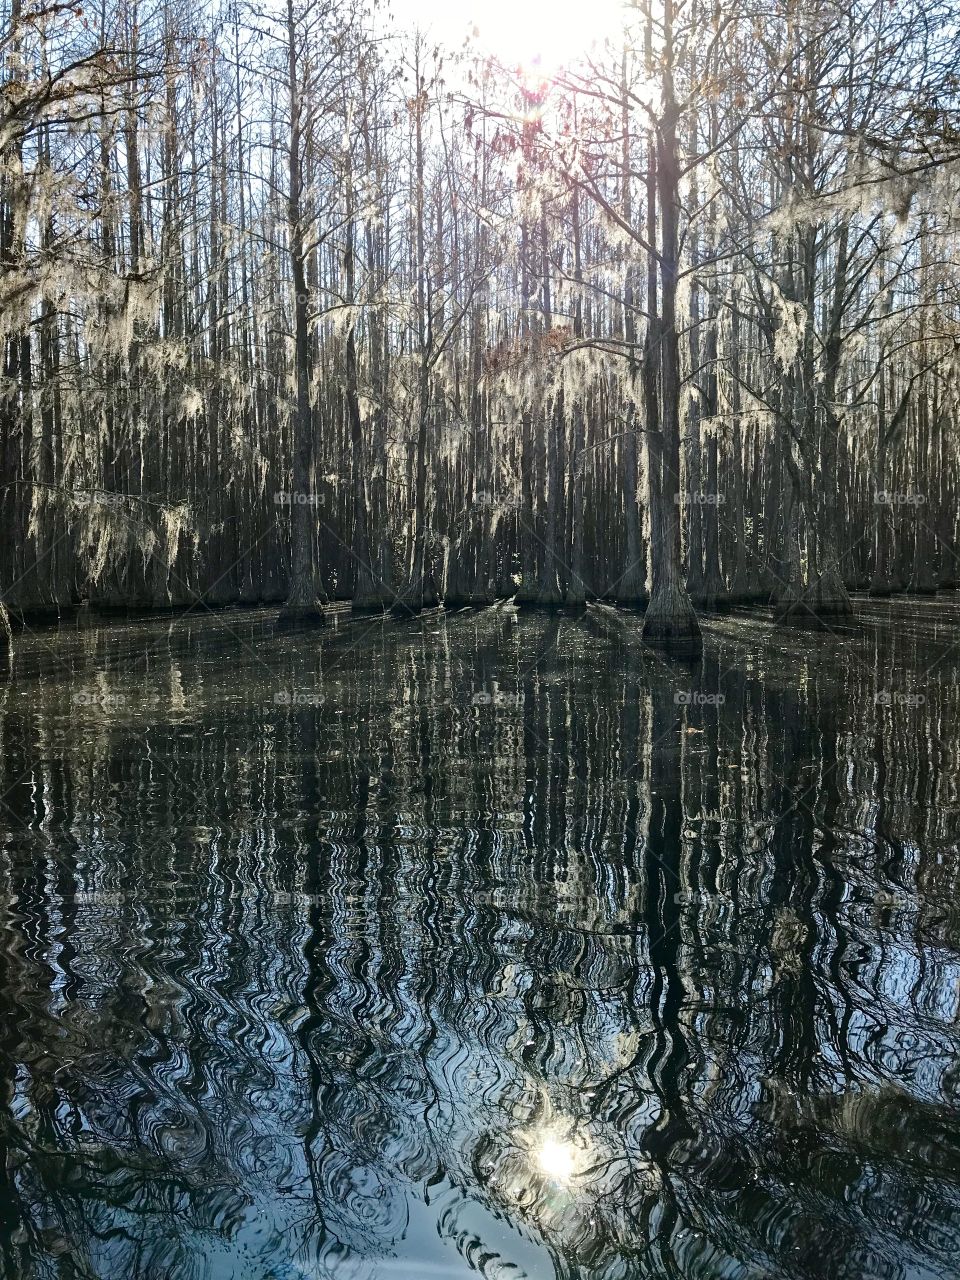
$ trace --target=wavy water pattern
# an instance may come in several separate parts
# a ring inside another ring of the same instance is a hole
[[[837,633],[798,634],[751,615],[708,623],[702,661],[692,668],[643,649],[634,617],[601,608],[555,619],[520,615],[507,606],[404,622],[337,619],[324,635],[275,635],[264,614],[201,616],[22,637],[0,696],[0,1177],[0,1276],[141,1280],[459,1280],[956,1280],[960,1233],[960,601],[860,601],[856,621]]]

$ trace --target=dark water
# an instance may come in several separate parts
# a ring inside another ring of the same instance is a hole
[[[236,614],[23,637],[0,699],[2,990],[0,997],[0,1268],[4,1277],[412,1280],[593,1278],[924,1278],[960,1276],[960,716],[960,600],[861,602],[858,622],[840,635],[784,634],[757,617],[710,623],[702,664],[692,670],[641,649],[634,620],[519,618],[507,608],[399,624],[347,622],[323,635],[273,637],[265,616]]]

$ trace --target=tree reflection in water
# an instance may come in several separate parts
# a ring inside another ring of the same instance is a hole
[[[957,602],[870,603],[845,634],[788,635],[752,617],[710,623],[702,662],[686,667],[641,648],[633,621],[600,609],[551,621],[498,608],[407,623],[348,624],[326,636],[269,637],[259,615],[125,626],[21,644],[0,712],[4,822],[0,1137],[6,1152],[0,1223],[4,1275],[86,1277],[571,1277],[952,1277],[960,1238],[959,1051]]]

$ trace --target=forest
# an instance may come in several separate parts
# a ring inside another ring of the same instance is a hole
[[[958,585],[960,282],[956,219],[960,124],[958,16],[948,0],[638,0],[624,9],[622,33],[556,70],[484,56],[470,41],[451,51],[351,0],[186,5],[179,0],[5,1],[0,92],[0,578],[5,632],[86,607],[98,611],[275,605],[281,626],[322,624],[327,601],[402,615],[513,599],[517,607],[556,610],[601,600],[642,611],[645,640],[697,644],[702,616],[740,606],[771,606],[782,623],[815,624],[852,613],[850,592],[931,594]]]
[[[960,1254],[960,0],[0,0],[0,1280],[957,1280]]]

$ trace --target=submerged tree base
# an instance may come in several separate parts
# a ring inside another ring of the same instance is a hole
[[[284,605],[279,612],[276,625],[279,631],[300,631],[320,628],[325,626],[325,616],[321,605],[317,603],[312,605]]]
[[[395,595],[391,592],[375,590],[357,593],[351,600],[351,612],[358,613],[373,614],[384,612],[392,606],[395,600]]]
[[[571,594],[563,593],[552,594],[542,597],[520,599],[516,596],[508,597],[509,603],[522,612],[534,614],[548,614],[582,613],[587,607],[586,595],[577,591]]]
[[[390,606],[389,611],[392,615],[399,618],[419,616],[423,611],[425,605],[422,595],[414,596],[407,595],[397,597]]]
[[[565,607],[566,603],[565,595],[556,588],[547,588],[537,587],[532,590],[525,590],[522,586],[513,597],[513,603],[516,607],[525,611],[556,612],[562,611]]]
[[[642,638],[646,644],[677,646],[687,650],[702,647],[702,636],[696,613],[685,590],[679,585],[672,585],[654,591],[644,616]]]
[[[525,609],[537,607],[538,585],[522,577],[519,587],[513,592],[512,601],[517,608]]]
[[[488,584],[486,588],[478,586],[474,588],[460,587],[452,591],[444,591],[442,602],[446,611],[465,608],[486,608],[495,603],[498,598],[497,594],[492,584]]]
[[[545,610],[559,610],[564,608],[566,601],[565,593],[561,589],[558,583],[549,581],[540,584],[533,602],[534,607]]]
[[[832,619],[842,619],[852,617],[854,612],[852,601],[838,570],[835,565],[825,569],[818,579],[799,595],[789,591],[778,604],[775,615],[778,621],[796,623],[800,625],[823,624]]]
[[[439,607],[441,601],[432,574],[415,572],[405,589],[396,595],[390,605],[390,613],[398,617],[415,617],[425,610]]]
[[[443,598],[443,603],[446,610],[453,610],[472,607],[474,603],[474,596],[468,591],[456,590],[458,591],[445,592]]]
[[[424,610],[439,608],[440,599],[435,592],[422,591],[415,593],[408,593],[396,597],[389,608],[389,612],[398,618],[419,616]]]

